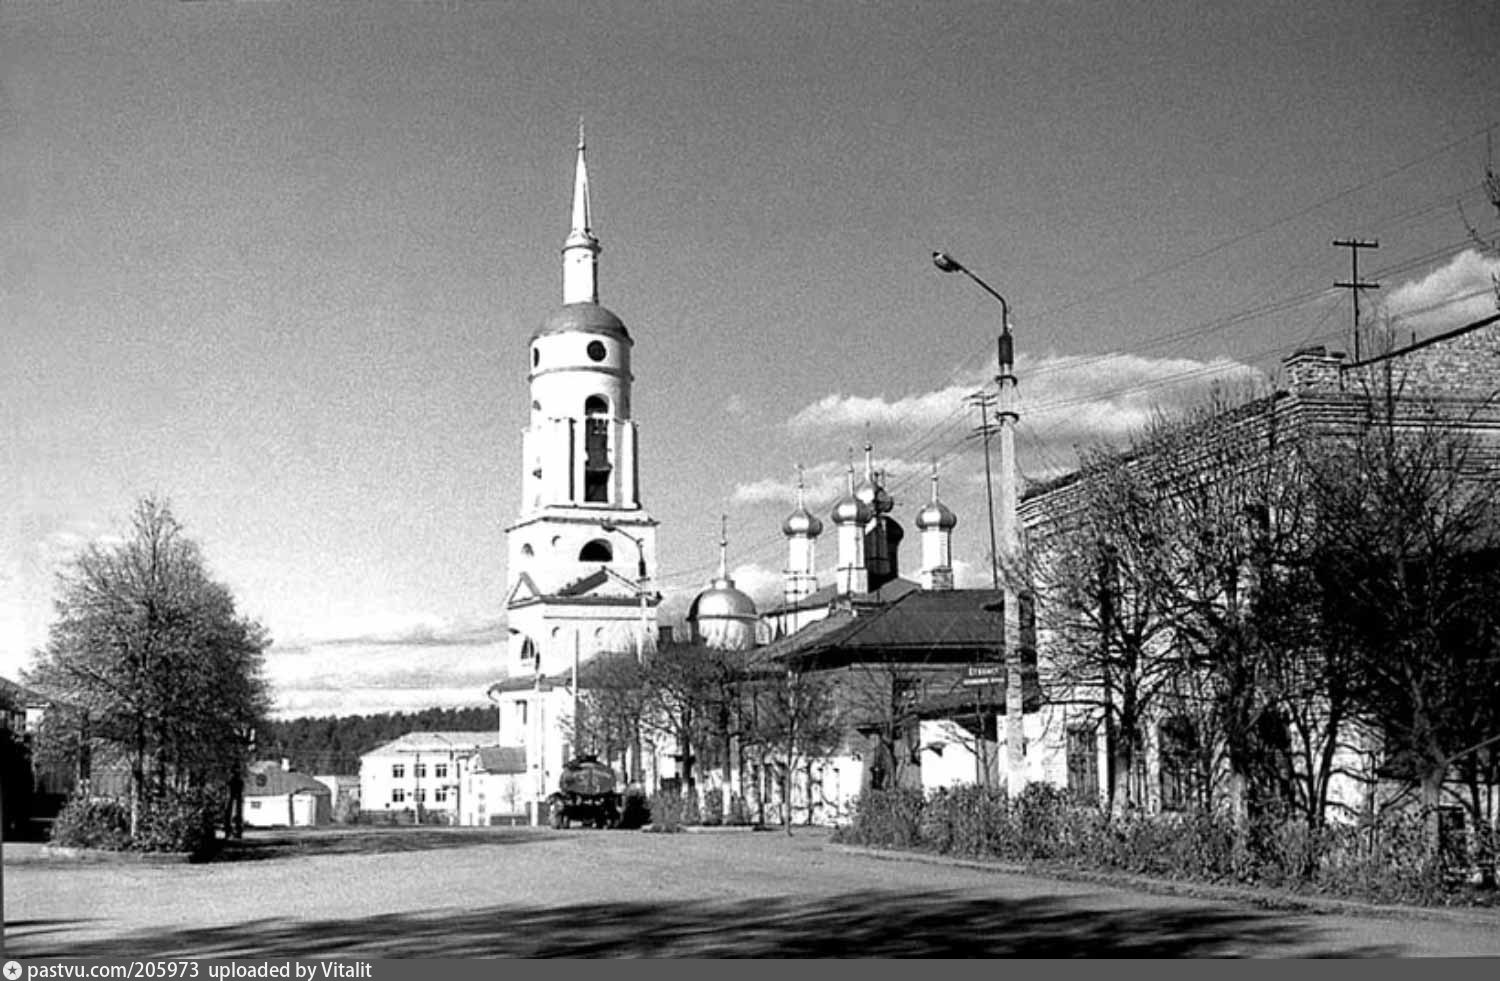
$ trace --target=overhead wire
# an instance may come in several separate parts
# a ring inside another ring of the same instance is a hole
[[[1197,251],[1096,290],[1058,303],[1037,308],[1038,315],[1054,314],[1184,268],[1395,177],[1440,156],[1488,131],[1488,126],[1365,180]],[[1330,287],[1303,290],[1133,344],[1133,353],[1149,352],[1220,332],[1233,326],[1330,297]],[[955,433],[970,407],[964,400],[896,448],[889,458],[910,460],[921,453],[943,462],[963,454],[973,433]],[[1223,372],[1223,365],[1208,364],[1141,382],[1070,399],[1031,404],[1029,414],[1040,414],[1108,397],[1144,392]],[[1449,192],[1375,220],[1382,231],[1417,222],[1457,202],[1476,189],[1483,191],[1482,183],[1466,182],[1456,198]],[[1103,363],[1119,356],[1117,351],[1057,360],[1036,366],[1027,376],[1031,382],[1062,371]],[[1371,275],[1395,276],[1446,254],[1471,240],[1467,237],[1381,267]],[[781,535],[761,535],[736,553],[748,559],[767,554],[781,545]],[[951,370],[943,387],[958,388],[960,379],[974,376],[976,359],[965,360]],[[886,489],[894,494],[907,489],[919,477],[914,471],[889,482]],[[673,571],[671,582],[686,581],[686,577],[716,567],[712,562]],[[1337,307],[1329,306],[1323,311],[1313,329],[1296,347],[1306,346]],[[909,407],[896,415],[888,428],[899,430],[903,419],[910,419],[913,409]],[[1286,352],[1286,346],[1279,345],[1260,352],[1263,357]],[[1027,437],[1037,446],[1041,439],[1034,431]],[[988,344],[979,364],[989,364]],[[934,446],[942,448],[936,455],[926,452]]]

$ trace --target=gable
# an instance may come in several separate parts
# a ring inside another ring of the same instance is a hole
[[[541,598],[542,594],[528,573],[522,571],[505,602],[508,607],[522,604]]]

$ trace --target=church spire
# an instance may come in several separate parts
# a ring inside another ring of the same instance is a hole
[[[727,515],[721,515],[720,559],[718,577],[719,581],[728,581],[727,558]]]
[[[593,233],[583,123],[580,118],[572,206],[571,229],[562,249],[563,261],[563,301],[565,303],[598,303],[597,274],[597,257],[602,249],[597,238]]]

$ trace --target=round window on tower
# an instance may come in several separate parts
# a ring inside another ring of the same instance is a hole
[[[589,358],[595,362],[599,362],[604,360],[606,356],[606,346],[600,341],[596,340],[589,342],[586,350]]]

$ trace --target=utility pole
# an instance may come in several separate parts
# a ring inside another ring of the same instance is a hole
[[[1027,785],[1024,737],[1024,672],[1020,642],[1021,547],[1018,523],[1018,494],[1015,452],[1015,429],[1019,416],[1016,406],[1016,379],[1013,366],[1013,341],[1008,316],[1004,316],[998,343],[997,362],[998,418],[1000,441],[1000,542],[1004,557],[1003,614],[1006,678],[1006,749],[1007,791],[1011,800],[1018,800]]]
[[[993,488],[990,448],[990,437],[998,428],[992,423],[990,410],[998,397],[993,393],[982,391],[970,395],[967,401],[979,408],[981,421],[970,437],[980,437],[983,441],[991,560],[992,584],[997,591],[1000,587],[999,572],[999,562],[994,515]]]
[[[1359,273],[1358,255],[1361,249],[1375,249],[1379,247],[1378,241],[1372,240],[1368,241],[1356,239],[1335,239],[1331,244],[1336,247],[1349,248],[1351,255],[1351,279],[1347,282],[1335,282],[1335,287],[1350,289],[1353,294],[1354,357],[1355,363],[1361,360],[1361,348],[1360,290],[1380,288],[1378,283],[1368,283],[1360,280]]]

